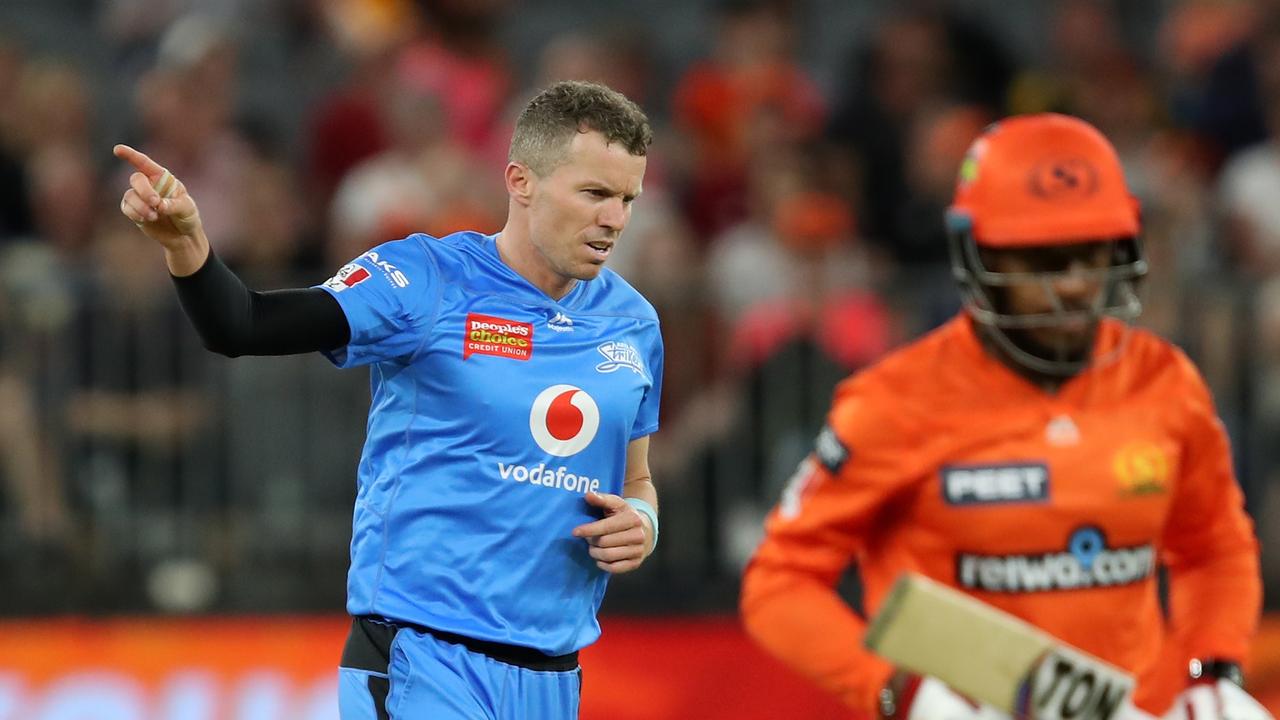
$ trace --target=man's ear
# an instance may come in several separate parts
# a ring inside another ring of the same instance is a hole
[[[506,167],[504,175],[507,192],[512,200],[521,205],[527,207],[531,202],[537,178],[533,171],[523,164],[516,162],[509,162]]]

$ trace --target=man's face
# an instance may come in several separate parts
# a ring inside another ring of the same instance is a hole
[[[1098,307],[1101,293],[1106,292],[1105,271],[1112,263],[1115,246],[1111,241],[1060,246],[984,251],[983,256],[989,270],[1002,273],[1048,273],[1048,279],[1022,282],[994,289],[1000,312],[1021,316],[1055,313],[1058,309],[1054,294],[1065,312],[1076,312],[1069,320],[1047,326],[1013,330],[1008,333],[1021,346],[1039,356],[1074,361],[1082,360],[1091,349],[1099,319],[1098,314],[1084,315]]]
[[[615,243],[629,221],[633,202],[640,193],[646,162],[646,157],[633,155],[620,143],[607,143],[602,134],[593,131],[574,135],[569,145],[566,159],[543,178],[535,175],[529,206],[531,240],[550,272],[564,280],[590,280],[598,276]]]

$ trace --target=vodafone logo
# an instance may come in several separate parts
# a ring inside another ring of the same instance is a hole
[[[598,406],[592,397],[579,388],[566,384],[558,384],[543,390],[534,401],[530,416],[530,429],[533,437],[540,448],[551,455],[565,457],[576,454],[586,448],[594,438],[599,427],[600,415]]]

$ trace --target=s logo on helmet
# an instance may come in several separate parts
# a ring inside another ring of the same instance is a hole
[[[1080,200],[1090,196],[1096,191],[1098,182],[1097,172],[1093,165],[1083,158],[1060,157],[1046,160],[1039,163],[1032,169],[1030,180],[1030,191],[1045,200],[1056,201]]]
[[[529,420],[531,435],[542,450],[554,456],[567,457],[582,451],[590,444],[598,431],[600,419],[599,407],[591,396],[579,388],[566,384],[558,384],[543,390],[534,400]]]

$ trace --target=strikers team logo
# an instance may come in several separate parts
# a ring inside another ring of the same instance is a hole
[[[600,414],[597,404],[588,393],[572,385],[560,384],[545,389],[535,398],[530,415],[530,430],[535,441],[542,450],[557,457],[566,457],[580,452],[588,446],[594,438],[599,428]]]
[[[1123,446],[1114,456],[1112,465],[1120,487],[1120,495],[1125,496],[1139,496],[1165,493],[1168,489],[1171,462],[1168,454],[1157,445],[1150,442],[1136,441]]]
[[[607,359],[596,366],[596,370],[601,373],[611,373],[623,368],[628,369],[643,377],[644,375],[643,362],[637,349],[628,343],[617,341],[609,341],[598,346],[597,351]]]
[[[464,329],[463,360],[474,354],[490,355],[525,361],[529,360],[533,350],[533,325],[529,323],[517,322],[498,317],[468,312]]]

